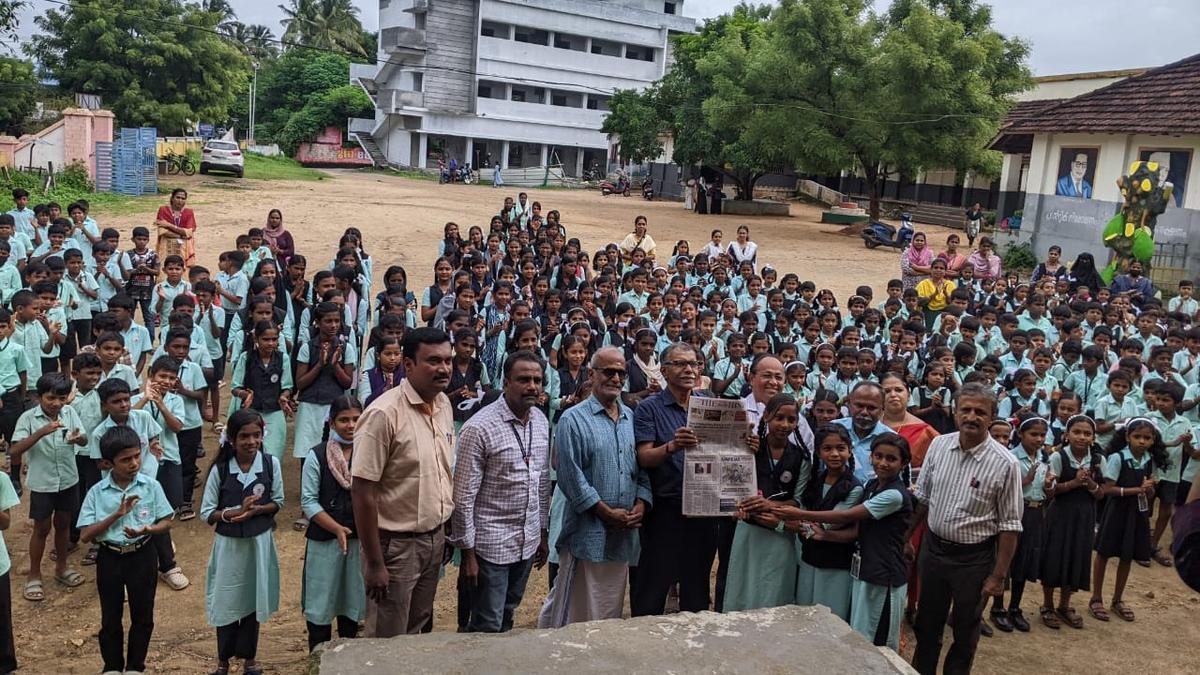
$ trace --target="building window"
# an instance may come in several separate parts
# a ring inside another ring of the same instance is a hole
[[[609,97],[596,94],[589,94],[587,101],[587,108],[591,110],[607,111],[609,110],[608,103]]]
[[[526,102],[526,93],[523,89],[513,88],[512,93],[511,100],[517,102]]]
[[[423,91],[423,73],[419,72],[413,72],[412,75],[412,91],[419,92]]]
[[[549,44],[549,33],[544,30],[531,29],[524,27],[517,27],[515,33],[515,41],[520,42],[548,46]]]
[[[593,38],[591,45],[591,53],[605,56],[620,57],[622,54],[622,47],[619,43]]]
[[[672,15],[676,14],[676,2],[664,2],[664,13],[667,14]]]
[[[555,33],[554,44],[555,48],[577,51],[584,51],[586,47],[586,38],[580,36],[563,33]]]
[[[509,39],[510,29],[508,24],[490,21],[482,21],[480,32],[481,36],[503,39]]]
[[[654,62],[654,49],[651,47],[632,45],[625,45],[625,58],[632,60],[637,60],[649,62]]]
[[[579,93],[559,91],[551,91],[551,105],[562,107],[584,108],[583,95]]]
[[[506,88],[506,84],[492,81],[480,81],[477,87],[477,98],[499,99],[503,100],[507,97]]]

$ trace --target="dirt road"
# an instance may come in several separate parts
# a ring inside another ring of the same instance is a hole
[[[337,238],[348,225],[363,229],[368,251],[375,259],[377,288],[388,264],[405,265],[414,291],[427,284],[444,222],[485,226],[509,192],[478,186],[454,186],[348,171],[318,182],[260,182],[198,177],[186,183],[197,218],[200,263],[215,270],[218,252],[232,248],[234,236],[264,223],[268,209],[278,206],[312,270],[325,267],[335,252]],[[871,285],[879,298],[888,279],[899,275],[897,253],[865,250],[860,240],[837,235],[838,227],[818,224],[818,210],[793,206],[793,217],[743,219],[730,216],[698,216],[669,201],[648,203],[634,197],[601,197],[595,191],[529,190],[530,198],[559,211],[571,237],[579,237],[590,252],[630,231],[635,214],[645,214],[663,255],[681,238],[699,250],[713,227],[723,228],[729,241],[738,223],[748,222],[761,250],[759,261],[813,280],[843,299],[861,284]],[[976,662],[976,673],[1063,672],[1084,667],[1102,653],[1106,671],[1193,672],[1191,658],[1199,635],[1200,597],[1185,588],[1172,571],[1156,566],[1149,571],[1135,566],[1127,599],[1138,615],[1136,623],[1099,623],[1087,617],[1084,631],[1051,631],[1037,624],[1032,633],[983,638]],[[89,582],[70,591],[50,581],[45,602],[34,604],[21,599],[30,526],[26,501],[13,511],[12,526],[4,535],[14,562],[11,577],[16,644],[23,673],[95,673],[101,665],[95,635],[100,623],[93,568],[80,568]],[[194,585],[179,593],[159,585],[155,629],[149,660],[152,673],[209,673],[215,668],[215,632],[204,623],[204,576],[213,534],[198,518],[173,529],[179,561]],[[283,588],[279,612],[261,629],[260,658],[268,673],[303,673],[306,656],[305,623],[299,606],[304,537],[289,528],[298,511],[298,464],[289,457],[284,466],[287,505],[278,519],[277,537]],[[454,567],[450,569],[437,594],[436,630],[455,629]],[[530,627],[546,590],[545,570],[533,574],[517,622]],[[126,237],[133,226],[150,224],[154,206],[142,213],[110,219],[102,212],[92,214],[103,226],[118,226]],[[939,249],[948,230],[922,226]],[[1040,592],[1031,587],[1025,603],[1027,615],[1033,615]],[[1079,597],[1075,606],[1085,615],[1086,598]],[[205,436],[211,459],[216,439]],[[52,564],[46,560],[42,571],[51,579]]]

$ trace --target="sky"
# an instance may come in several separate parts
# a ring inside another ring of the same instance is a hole
[[[1021,37],[1031,44],[1030,66],[1036,76],[1157,66],[1178,60],[1198,51],[1195,35],[1200,34],[1200,3],[1194,1],[1140,0],[1136,3],[1125,0],[993,0],[994,26],[1006,35]],[[230,0],[242,22],[268,25],[277,35],[281,33],[279,3],[287,0]],[[684,15],[704,19],[728,12],[737,4],[737,0],[684,0]],[[352,0],[360,9],[360,19],[368,30],[376,30],[378,20],[378,0]],[[33,6],[25,12],[22,33],[27,35],[33,28],[31,17],[51,6],[42,0],[32,0]],[[877,10],[889,5],[888,0],[873,0]]]

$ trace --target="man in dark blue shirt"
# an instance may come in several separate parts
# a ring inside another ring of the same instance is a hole
[[[663,614],[668,591],[679,583],[679,607],[681,611],[704,611],[710,608],[710,578],[717,545],[717,518],[689,518],[682,515],[683,450],[698,445],[698,437],[687,426],[687,407],[689,398],[703,369],[702,358],[689,343],[674,343],[663,351],[661,362],[667,385],[666,390],[642,400],[634,414],[634,430],[639,465],[649,473],[654,505],[645,517],[641,531],[641,553],[630,595],[631,614],[635,616]]]

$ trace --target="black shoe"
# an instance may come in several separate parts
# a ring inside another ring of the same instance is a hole
[[[993,637],[994,632],[991,626],[985,621],[981,621],[980,628],[980,632],[982,636],[987,637]]]
[[[1009,619],[1015,629],[1021,632],[1030,632],[1030,624],[1024,617],[1022,612],[1019,608],[1009,609]]]
[[[996,628],[1004,632],[1008,633],[1013,631],[1013,625],[1010,620],[1008,613],[1002,609],[996,609],[991,611],[991,622],[994,624]]]

